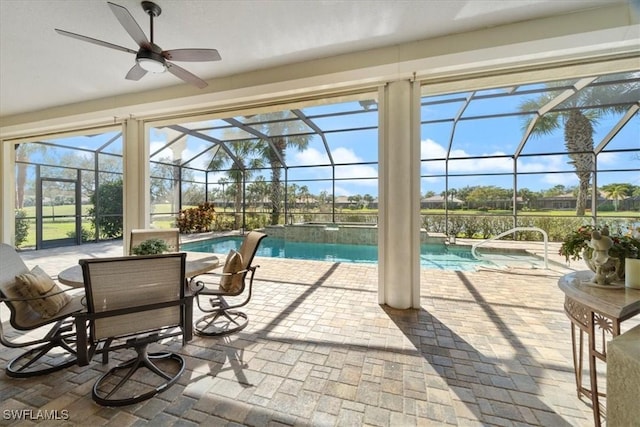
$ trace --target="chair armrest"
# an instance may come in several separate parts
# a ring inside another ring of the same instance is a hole
[[[206,289],[206,285],[203,281],[199,280],[198,281],[192,280],[189,284],[189,288],[193,295],[198,295],[202,291]],[[252,266],[248,268],[240,270],[236,272],[218,273],[204,273],[199,276],[202,276],[208,275],[213,276],[233,276],[247,273],[254,270],[256,268]]]
[[[60,291],[46,294],[47,295],[32,297],[10,298],[8,298],[4,297],[0,298],[0,302],[12,302],[23,301],[23,302],[42,299],[48,298],[52,296],[58,295],[65,292],[74,291],[78,289],[74,288],[68,288],[66,289],[61,289]]]

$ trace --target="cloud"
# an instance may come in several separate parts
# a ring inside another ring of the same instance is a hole
[[[455,149],[450,152],[449,170],[449,174],[460,173],[507,172],[511,172],[513,167],[513,160],[507,157],[489,157],[492,156],[504,156],[505,152],[497,151],[490,153],[473,154],[473,156],[486,156],[486,158],[478,159],[466,159],[472,155],[460,149]],[[447,154],[446,148],[431,139],[421,141],[421,159],[433,158],[445,158]],[[434,173],[438,174],[445,172],[445,160],[437,161],[423,162],[421,169],[423,174]]]
[[[578,180],[576,175],[573,173],[568,174],[544,174],[541,181],[549,184],[553,186],[558,185],[563,185],[566,187],[570,187],[578,184]]]
[[[363,178],[372,177],[377,178],[378,174],[378,169],[370,165],[363,165],[354,164],[346,166],[340,166],[336,167],[336,178],[345,179]],[[363,159],[356,155],[356,154],[353,150],[343,147],[339,147],[331,151],[335,163],[356,163],[363,162]],[[377,186],[377,180],[358,180],[359,185]]]
[[[296,152],[294,156],[294,164],[305,165],[311,165],[330,164],[329,159],[326,153],[322,153],[318,150],[314,148],[309,148],[303,151]]]
[[[616,165],[619,161],[620,156],[619,153],[606,153],[606,152],[598,155],[598,164],[601,165],[603,164],[608,165]]]
[[[532,185],[536,187],[553,186],[558,185],[573,186],[578,184],[578,180],[571,167],[566,163],[569,161],[567,155],[553,155],[555,156],[521,157],[518,163],[518,173],[538,173],[534,175],[519,175],[520,186]],[[464,173],[476,174],[489,173],[512,173],[513,160],[509,158],[497,158],[493,157],[455,160],[455,158],[463,158],[471,155],[463,150],[452,150],[449,163],[449,174]],[[444,146],[431,139],[421,141],[421,158],[439,158],[446,157],[446,150]],[[422,174],[445,174],[445,162],[441,161],[423,162],[421,169]],[[599,164],[613,164],[616,160],[614,153],[603,153],[598,158]],[[430,177],[422,178],[422,182],[430,184],[444,183],[444,177]],[[472,154],[476,156],[501,156],[506,153],[498,151],[490,153],[482,153]],[[548,171],[564,171],[568,173],[545,173]],[[466,179],[474,179],[472,175]],[[510,179],[506,175],[504,179]],[[426,191],[423,186],[422,191]]]
[[[370,186],[377,186],[377,180],[363,180],[358,178],[377,178],[378,174],[378,169],[370,165],[363,165],[353,164],[363,162],[363,159],[356,154],[353,150],[343,147],[339,147],[332,150],[332,156],[335,163],[338,164],[350,163],[349,165],[343,166],[336,166],[336,179],[350,179],[349,183]],[[311,165],[314,164],[329,164],[329,159],[325,154],[313,148],[309,148],[303,151],[295,153],[295,159],[297,164]],[[322,172],[322,176],[316,177],[326,178],[326,172]]]
[[[348,196],[356,194],[356,193],[340,186],[336,185],[335,190],[335,195],[336,197],[341,196]],[[329,188],[328,193],[331,194],[331,189],[330,190]]]
[[[523,158],[519,161],[518,168],[518,172],[542,172],[550,170],[566,170],[566,159],[564,166],[561,158],[557,156],[545,156],[543,157],[527,158]]]

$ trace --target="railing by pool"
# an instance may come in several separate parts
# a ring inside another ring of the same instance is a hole
[[[476,254],[476,249],[480,246],[488,242],[499,239],[504,236],[517,231],[537,231],[543,234],[544,242],[544,261],[545,269],[548,269],[548,237],[547,233],[543,229],[536,227],[515,227],[513,228],[483,241],[473,244],[472,247],[471,252],[474,257],[479,260],[482,258]]]

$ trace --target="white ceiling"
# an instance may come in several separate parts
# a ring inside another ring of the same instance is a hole
[[[347,1],[250,0],[156,0],[163,12],[154,22],[155,42],[165,50],[191,47],[219,49],[222,62],[177,63],[205,80],[277,66],[429,38],[617,3],[623,3],[628,0],[447,0],[382,1],[356,0]],[[55,27],[137,50],[136,44],[125,31],[104,0],[0,0],[0,117],[129,93],[185,84],[170,74],[148,74],[139,81],[127,81],[124,76],[134,63],[134,55],[58,35]],[[142,9],[138,0],[112,0],[117,4],[126,7],[148,36],[149,18]]]

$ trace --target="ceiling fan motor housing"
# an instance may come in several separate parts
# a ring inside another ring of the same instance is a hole
[[[150,1],[143,1],[142,0],[141,5],[144,11],[149,15],[153,17],[158,17],[161,13],[161,8],[156,4]]]
[[[141,48],[138,52],[136,56],[136,61],[140,66],[147,71],[157,73],[161,73],[166,71],[166,61],[165,57],[161,54],[162,50],[156,44],[152,44],[149,49],[145,48]]]

